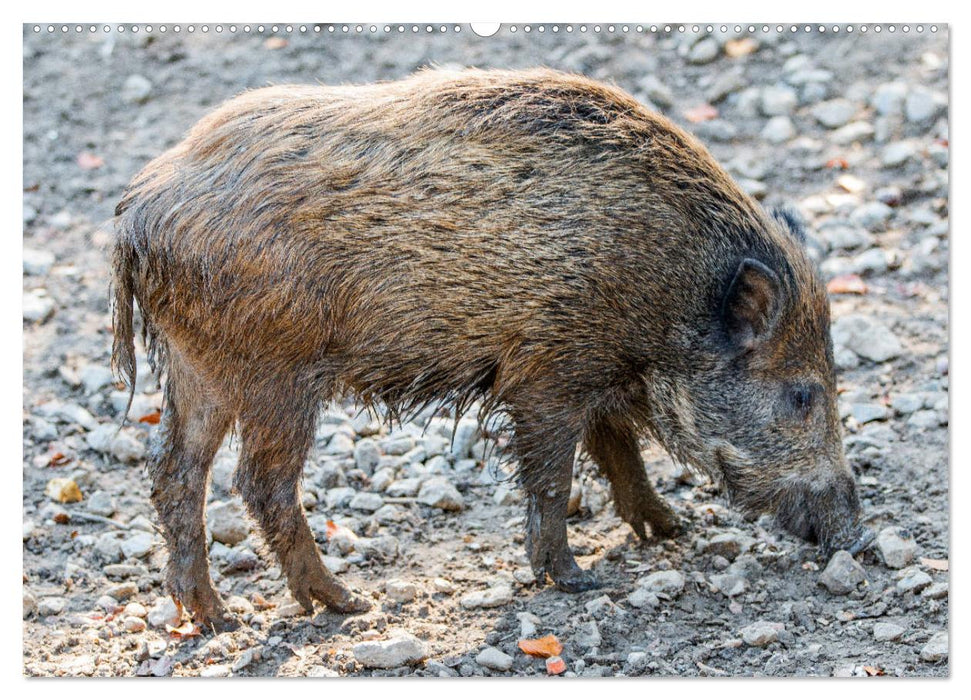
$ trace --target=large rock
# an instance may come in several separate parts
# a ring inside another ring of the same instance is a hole
[[[352,649],[355,659],[365,667],[389,669],[421,662],[428,657],[428,652],[425,646],[419,639],[412,635],[404,632],[399,632],[391,638],[383,641],[369,641],[356,644]]]
[[[949,650],[949,639],[948,632],[944,631],[934,634],[921,650],[920,655],[921,659],[927,662],[937,662],[948,658]]]
[[[916,543],[910,533],[902,528],[890,526],[881,530],[876,539],[876,547],[885,565],[890,568],[901,569],[909,565],[913,560],[916,553]]]

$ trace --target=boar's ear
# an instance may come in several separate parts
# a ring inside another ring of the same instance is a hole
[[[782,307],[782,290],[779,278],[772,270],[757,260],[746,258],[741,262],[724,299],[722,310],[722,318],[726,332],[734,346],[749,350],[771,333]]]

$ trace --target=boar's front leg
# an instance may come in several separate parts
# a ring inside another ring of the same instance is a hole
[[[584,447],[610,481],[612,493],[618,515],[629,524],[641,539],[648,539],[644,523],[650,524],[653,536],[672,537],[681,532],[681,525],[677,516],[669,504],[656,493],[647,476],[633,428],[624,419],[612,418],[603,418],[588,428],[584,436]]]
[[[547,431],[520,418],[516,423],[514,445],[520,459],[519,480],[526,493],[527,510],[526,517],[526,548],[532,569],[538,581],[543,582],[547,573],[559,589],[569,592],[579,592],[597,587],[598,583],[593,575],[581,569],[575,560],[568,543],[566,521],[571,484],[576,440],[557,436],[557,429],[551,426]]]
[[[233,414],[213,400],[211,388],[205,385],[173,347],[167,360],[168,374],[165,390],[166,405],[148,466],[152,482],[151,498],[159,516],[169,556],[166,568],[166,589],[175,600],[189,610],[198,625],[220,632],[235,629],[239,625],[226,610],[210,576],[204,518],[209,472],[213,458],[232,422]]]
[[[316,399],[296,393],[279,390],[267,392],[262,400],[254,394],[241,414],[241,455],[234,482],[250,513],[259,524],[267,542],[278,558],[293,596],[309,613],[313,612],[313,601],[318,600],[334,611],[344,613],[361,612],[371,608],[366,599],[351,592],[323,565],[313,534],[304,515],[299,496],[299,484],[306,457],[313,442],[317,411]]]

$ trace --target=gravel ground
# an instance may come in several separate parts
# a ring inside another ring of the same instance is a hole
[[[948,39],[946,27],[935,33],[694,35],[503,31],[488,40],[463,32],[290,35],[169,32],[36,34],[24,27],[24,112],[23,669],[27,676],[264,676],[406,675],[437,676],[546,675],[546,663],[519,651],[517,640],[556,634],[566,675],[944,676],[948,674]],[[452,417],[430,413],[393,431],[350,405],[333,406],[322,416],[317,446],[305,472],[303,501],[329,567],[374,596],[374,610],[360,616],[302,615],[229,488],[237,444],[226,443],[214,468],[209,514],[215,584],[246,623],[238,632],[215,637],[166,631],[180,623],[160,584],[165,555],[149,501],[144,459],[161,395],[143,360],[130,425],[116,436],[126,398],[108,372],[111,331],[106,288],[110,219],[126,181],[212,107],[245,88],[284,82],[359,82],[400,77],[429,64],[521,67],[543,64],[613,81],[697,134],[748,190],[769,204],[793,203],[811,223],[811,247],[831,288],[846,450],[859,482],[868,525],[881,534],[876,547],[858,556],[819,561],[817,550],[775,531],[767,520],[745,521],[730,510],[715,486],[676,469],[664,454],[645,444],[649,473],[690,526],[679,540],[639,544],[613,511],[606,485],[590,464],[578,464],[570,537],[582,566],[592,567],[605,585],[574,596],[534,583],[523,556],[521,496],[481,462],[489,442],[476,422],[463,418],[451,443]]]

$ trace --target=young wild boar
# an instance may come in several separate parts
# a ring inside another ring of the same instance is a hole
[[[576,445],[581,445],[609,478],[617,511],[640,537],[678,534],[679,518],[650,485],[639,451],[638,436],[651,436],[679,460],[720,478],[735,505],[749,513],[773,512],[784,529],[831,549],[865,545],[854,482],[842,453],[826,293],[806,255],[791,216],[770,216],[738,188],[695,139],[615,87],[548,70],[498,71],[423,71],[401,82],[352,87],[284,86],[249,91],[217,109],[136,177],[117,208],[117,241],[114,253],[115,365],[130,385],[134,383],[133,300],[137,300],[152,356],[167,376],[165,410],[150,464],[153,494],[169,550],[168,591],[215,630],[233,627],[208,572],[204,511],[210,464],[226,433],[238,423],[242,449],[234,484],[277,555],[294,596],[310,612],[314,599],[341,613],[369,607],[325,569],[300,505],[299,482],[322,404],[344,394],[386,404],[397,416],[440,400],[460,407],[481,399],[484,415],[502,409],[515,426],[510,446],[527,499],[526,543],[533,570],[568,592],[596,585],[569,551],[565,519]]]

